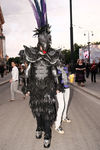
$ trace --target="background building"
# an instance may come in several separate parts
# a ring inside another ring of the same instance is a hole
[[[1,60],[3,57],[4,59],[6,55],[5,44],[5,36],[3,34],[3,25],[5,21],[4,20],[4,19],[1,7],[0,8],[0,56]]]

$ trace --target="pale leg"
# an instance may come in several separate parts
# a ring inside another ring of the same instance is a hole
[[[70,88],[66,88],[68,89],[65,89],[64,96],[64,103],[65,105],[63,115],[63,120],[66,119],[66,115],[68,107],[68,104],[70,96]]]
[[[18,81],[14,82],[12,82],[11,85],[11,100],[14,100],[15,98],[15,93],[18,93],[23,95],[23,93],[22,92],[18,90]]]
[[[55,123],[55,129],[59,128],[59,127],[61,124],[63,111],[64,110],[64,106],[63,93],[61,92],[59,93],[57,93],[57,98],[58,104],[57,117]]]
[[[11,100],[14,100],[15,98],[15,93],[14,86],[14,82],[11,82],[11,88],[10,86],[11,92]]]

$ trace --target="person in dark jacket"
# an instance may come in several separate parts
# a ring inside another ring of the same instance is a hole
[[[75,81],[79,84],[77,85],[84,86],[85,86],[84,83],[86,81],[85,78],[85,73],[84,73],[86,68],[85,67],[85,66],[82,61],[83,60],[79,59],[77,64],[76,67],[76,80]]]
[[[4,65],[0,65],[0,70],[1,78],[5,77],[4,76],[4,72],[5,70]]]
[[[86,78],[89,78],[90,70],[90,65],[88,61],[86,64]]]
[[[95,61],[94,59],[92,64],[91,65],[91,69],[90,67],[91,73],[91,82],[96,82],[96,76],[97,70],[97,66],[95,62]]]

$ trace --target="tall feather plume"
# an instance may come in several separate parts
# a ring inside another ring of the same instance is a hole
[[[30,3],[32,7],[34,14],[35,17],[37,22],[38,27],[41,27],[41,19],[39,14],[36,8],[32,2],[33,1],[29,0]]]
[[[46,5],[46,1],[44,0],[39,1],[41,2],[41,6],[42,14],[42,19],[43,25],[46,25],[47,23],[47,14]]]
[[[41,12],[39,4],[37,0],[34,0],[35,6],[40,17],[41,19]]]

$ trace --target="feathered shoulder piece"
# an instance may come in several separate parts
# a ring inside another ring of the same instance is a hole
[[[59,57],[61,52],[61,49],[56,50],[52,48],[50,48],[47,55],[48,55],[51,61],[51,64],[54,64],[58,62],[59,61]]]
[[[30,48],[24,45],[25,50],[24,54],[25,53],[26,60],[32,63],[33,62],[35,62],[38,58],[38,51],[37,47],[30,47]]]

